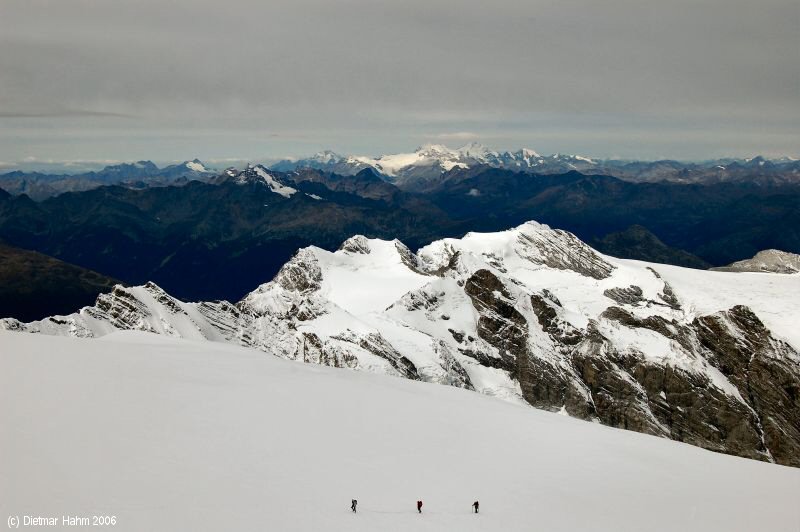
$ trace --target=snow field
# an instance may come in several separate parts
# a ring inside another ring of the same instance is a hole
[[[228,344],[175,339],[147,333],[119,332],[94,340],[0,332],[0,515],[117,515],[115,530],[447,531],[497,530],[720,531],[796,531],[799,521],[800,471],[714,453],[662,439],[575,420],[458,389],[345,370],[300,364]],[[349,509],[351,498],[360,500],[356,516]],[[481,501],[481,514],[470,514],[475,499]],[[424,500],[423,516],[416,513],[417,499]]]

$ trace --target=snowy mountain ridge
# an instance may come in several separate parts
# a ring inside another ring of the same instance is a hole
[[[287,198],[298,192],[295,188],[284,182],[283,178],[277,175],[262,165],[256,165],[248,164],[244,170],[238,170],[234,168],[229,168],[223,173],[212,181],[214,183],[220,183],[226,181],[231,181],[238,185],[250,185],[263,186],[275,193]]]
[[[351,237],[335,253],[311,246],[300,250],[273,278],[236,303],[220,302],[183,303],[151,283],[133,288],[118,287],[78,313],[27,323],[9,319],[0,321],[2,329],[64,336],[100,337],[119,330],[146,331],[174,337],[231,343],[261,350],[287,359],[385,374],[468,389],[517,403],[681,441],[722,452],[796,466],[800,465],[800,337],[794,325],[800,313],[799,276],[710,272],[617,259],[600,254],[569,233],[532,222],[498,233],[468,233],[464,238],[439,240],[414,253],[400,242]],[[254,168],[251,174],[271,186]]]

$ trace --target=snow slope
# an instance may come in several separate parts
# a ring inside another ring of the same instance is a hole
[[[221,343],[192,341],[136,332],[115,333],[93,340],[0,332],[0,516],[116,515],[115,530],[448,531],[576,531],[797,531],[799,519],[800,470],[717,454],[686,445],[511,404],[454,388],[316,366],[296,364],[252,350]],[[350,498],[359,499],[359,514],[349,513]],[[481,514],[470,514],[470,503],[481,501]],[[415,513],[415,500],[424,499],[423,516]]]
[[[678,298],[687,303],[685,313],[687,319],[741,304],[749,306],[759,317],[777,336],[793,345],[796,349],[800,349],[800,330],[797,326],[800,315],[800,275],[783,275],[771,273],[707,271],[688,269],[670,265],[653,265],[665,280],[671,284]],[[635,265],[643,265],[647,263],[632,261],[623,261]]]

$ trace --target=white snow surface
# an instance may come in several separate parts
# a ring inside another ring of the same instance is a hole
[[[431,281],[430,277],[413,271],[403,262],[397,248],[398,241],[387,241],[375,239],[367,239],[370,252],[366,254],[338,251],[333,253],[317,248],[313,249],[324,271],[321,294],[329,300],[356,316],[383,311],[408,291],[417,289]]]
[[[792,344],[794,348],[800,351],[800,276],[771,273],[739,272],[728,272],[697,270],[662,264],[650,264],[637,261],[618,261],[627,263],[634,267],[647,265],[653,267],[673,288],[678,298],[685,303],[684,315],[687,319],[729,308],[735,305],[745,305],[751,308],[766,326],[778,337]]]
[[[798,531],[800,470],[717,454],[659,438],[609,428],[513,404],[450,387],[288,362],[259,352],[222,343],[193,341],[137,332],[119,332],[94,340],[0,332],[0,515],[7,516],[116,515],[118,531],[243,530],[310,531],[641,531]],[[357,515],[348,510],[352,497],[359,500]],[[480,500],[480,515],[471,514],[472,501]],[[417,499],[425,501],[422,516],[414,508]]]

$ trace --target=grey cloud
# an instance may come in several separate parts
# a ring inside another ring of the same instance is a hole
[[[432,135],[427,135],[427,137],[443,141],[462,142],[473,141],[482,138],[480,134],[474,132],[464,131],[458,131],[460,132],[440,133]]]
[[[475,138],[554,151],[583,151],[595,155],[615,153],[645,157],[663,154],[684,158],[793,150],[800,144],[800,62],[796,29],[799,18],[797,0],[766,0],[758,3],[735,0],[676,1],[580,0],[421,1],[331,0],[276,1],[230,0],[226,2],[197,1],[5,0],[0,7],[0,114],[0,158],[9,159],[27,155],[104,158],[179,157],[166,150],[179,150],[187,156],[231,157],[294,153],[325,148],[374,153],[411,148],[434,131],[475,133]],[[133,140],[124,147],[107,140],[109,132]],[[28,122],[52,117],[46,133]]]
[[[85,110],[50,110],[44,109],[31,111],[21,110],[17,111],[9,109],[7,110],[0,109],[0,118],[50,118],[73,117],[102,117],[125,118],[132,118],[133,116],[125,113]]]

